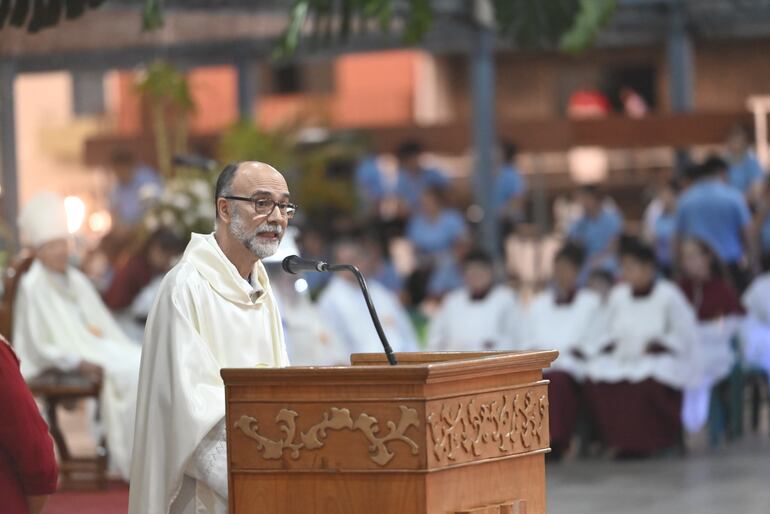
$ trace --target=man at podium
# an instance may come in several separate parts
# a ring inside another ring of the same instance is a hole
[[[215,197],[217,216],[214,234],[194,234],[181,260],[165,277],[147,323],[140,377],[129,507],[129,514],[218,514],[227,512],[227,455],[225,443],[225,395],[220,368],[281,367],[288,365],[281,320],[262,260],[275,253],[289,221],[295,212],[285,179],[271,166],[257,161],[227,165],[218,178]]]

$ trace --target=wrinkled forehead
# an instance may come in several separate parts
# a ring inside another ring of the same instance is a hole
[[[255,162],[246,162],[240,166],[233,180],[233,193],[239,195],[250,196],[256,194],[263,194],[278,198],[288,198],[290,195],[286,181],[282,174],[268,164]]]

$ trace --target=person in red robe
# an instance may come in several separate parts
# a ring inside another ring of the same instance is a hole
[[[683,275],[679,282],[680,287],[691,304],[696,311],[699,321],[706,322],[716,320],[733,315],[743,315],[744,311],[737,293],[728,277],[726,269],[714,251],[708,244],[699,239],[689,238],[683,242],[682,251],[682,267]]]
[[[0,335],[0,403],[5,413],[0,419],[0,511],[4,514],[37,514],[41,512],[48,496],[57,490],[58,470],[52,442],[47,425],[41,416],[30,392],[20,372],[18,359],[5,339]]]
[[[187,242],[169,230],[161,229],[152,234],[140,250],[129,258],[125,264],[116,270],[114,278],[104,295],[105,304],[112,310],[120,310],[129,307],[137,296],[156,276],[166,273],[173,265],[183,251]]]

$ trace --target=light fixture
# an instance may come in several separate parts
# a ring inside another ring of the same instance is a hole
[[[83,224],[85,217],[85,213],[86,209],[83,200],[76,196],[67,196],[64,200],[64,204],[66,215],[67,226],[69,234],[73,234],[79,230]]]

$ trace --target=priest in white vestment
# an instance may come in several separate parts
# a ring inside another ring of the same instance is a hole
[[[96,380],[101,379],[101,425],[107,443],[110,471],[125,479],[129,476],[133,426],[125,421],[134,417],[141,347],[126,337],[85,275],[69,265],[69,238],[63,199],[48,191],[34,197],[21,212],[19,226],[22,238],[35,249],[36,258],[29,270],[21,279],[14,307],[13,340],[15,349],[20,359],[22,373],[27,380],[51,369],[66,371],[78,370]]]
[[[164,278],[146,327],[137,412],[135,446],[129,500],[129,514],[223,514],[227,512],[227,488],[225,426],[225,394],[220,372],[221,368],[280,367],[288,365],[281,320],[265,269],[261,260],[275,253],[285,229],[296,208],[291,202],[287,184],[281,174],[269,165],[256,162],[244,162],[227,166],[218,178],[215,197],[217,216],[215,232],[208,235],[194,234],[181,260]]]
[[[373,324],[365,302],[355,277],[350,272],[336,272],[322,293],[318,303],[321,311],[332,328],[340,336],[348,356],[352,353],[381,352],[382,346]],[[417,336],[408,314],[395,294],[375,280],[368,280],[367,286],[386,336],[394,352],[404,352],[417,351]],[[372,261],[363,245],[351,240],[337,242],[334,249],[335,263],[355,264],[365,276],[370,275],[370,265]]]
[[[428,350],[433,351],[472,351],[516,349],[521,343],[521,322],[520,309],[514,292],[505,285],[494,285],[494,273],[492,257],[482,251],[470,251],[463,262],[464,287],[451,292],[444,298],[440,307],[431,321],[428,333]]]

